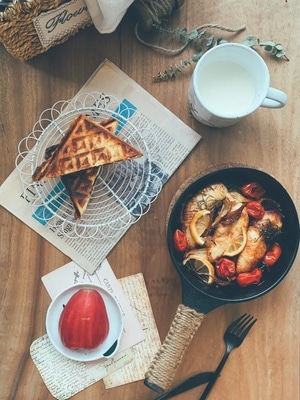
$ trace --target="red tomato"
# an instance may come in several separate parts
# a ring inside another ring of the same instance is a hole
[[[217,275],[222,279],[231,277],[235,275],[236,269],[235,263],[231,260],[227,258],[223,257],[221,258],[220,258],[216,264],[215,269]]]
[[[267,252],[263,259],[263,263],[269,266],[272,266],[279,258],[282,252],[282,250],[279,244],[278,243],[274,243],[270,250]]]
[[[93,289],[79,289],[70,299],[67,303],[62,312],[59,321],[59,331],[62,342],[64,346],[70,349],[93,349],[97,347],[105,340],[108,335],[109,327],[109,322],[105,304],[102,297],[98,291]]]
[[[240,286],[244,287],[255,283],[257,284],[260,282],[262,275],[262,270],[259,268],[254,268],[252,271],[238,274],[237,277],[237,282]]]
[[[241,189],[243,194],[248,197],[254,199],[258,199],[262,197],[265,193],[265,189],[258,183],[256,182],[253,182],[243,185]]]
[[[248,215],[256,219],[261,219],[264,215],[264,211],[265,213],[264,207],[257,201],[249,201],[246,206],[246,208]]]
[[[176,229],[173,236],[173,241],[175,249],[180,252],[184,252],[187,248],[188,244],[187,239],[185,233],[178,229]]]

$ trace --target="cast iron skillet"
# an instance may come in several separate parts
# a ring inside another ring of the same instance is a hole
[[[157,353],[145,377],[145,385],[158,392],[164,392],[171,384],[178,366],[186,349],[200,325],[205,314],[216,308],[225,304],[242,302],[255,299],[269,292],[282,281],[290,269],[296,256],[299,245],[299,222],[296,209],[291,198],[285,189],[275,178],[260,170],[243,166],[231,166],[212,170],[197,178],[177,194],[170,206],[169,217],[167,225],[167,240],[169,252],[173,263],[180,277],[182,288],[182,303],[178,308],[165,341]],[[182,266],[182,254],[175,250],[173,244],[173,232],[180,227],[180,217],[183,206],[192,196],[208,185],[221,182],[227,185],[241,187],[244,183],[259,182],[266,190],[265,197],[271,198],[279,203],[284,216],[282,232],[278,240],[282,248],[282,255],[273,268],[265,272],[262,283],[242,288],[237,285],[221,287],[209,286],[205,284],[186,268]]]

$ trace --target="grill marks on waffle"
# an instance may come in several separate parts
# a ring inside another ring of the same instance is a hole
[[[137,158],[143,154],[122,140],[114,136],[118,125],[118,121],[112,118],[107,119],[99,124],[87,117],[81,115],[76,118],[70,126],[65,136],[59,144],[51,146],[45,150],[45,160],[36,170],[33,176],[33,180],[40,180],[53,173],[53,169],[57,171],[62,171],[60,177],[69,195],[74,207],[76,220],[80,219],[86,209],[93,192],[96,181],[102,165],[113,162],[113,158],[120,162],[123,159]]]
[[[93,167],[76,172],[68,174],[61,176],[61,179],[69,195],[73,205],[75,211],[74,215],[76,220],[80,219],[86,209],[92,195],[97,178],[100,172],[101,166]],[[100,123],[113,134],[115,133],[118,125],[118,121],[111,118]],[[45,160],[49,159],[53,154],[58,146],[59,145],[54,145],[47,148],[45,152]]]
[[[93,192],[96,180],[100,172],[101,167],[88,168],[88,169],[73,173],[62,176],[61,179],[69,194],[71,200],[73,204],[75,212],[74,215],[76,220],[80,218],[83,214],[86,209]]]
[[[55,150],[49,159],[45,160],[36,170],[33,175],[33,181],[57,177],[89,168],[103,165],[119,161],[123,161],[135,158],[141,157],[142,153],[120,138],[114,135],[105,127],[97,123],[92,119],[83,115],[79,115],[73,122],[60,143]]]
[[[59,160],[58,168],[63,171],[65,170],[74,172],[80,170],[88,168],[92,165],[100,163],[101,165],[109,163],[113,156],[112,152],[107,148],[103,146],[105,146],[105,142],[109,137],[107,133],[103,131],[96,139],[96,141],[91,140],[90,138],[85,136],[83,130],[77,131],[78,137],[72,139],[71,143],[64,148],[62,152],[64,157]],[[123,152],[126,152],[126,147],[121,145],[123,149]]]

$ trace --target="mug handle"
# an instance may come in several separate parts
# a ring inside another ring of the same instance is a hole
[[[287,101],[287,94],[280,90],[270,87],[269,88],[266,97],[263,102],[262,101],[261,107],[272,108],[280,108],[284,107]]]

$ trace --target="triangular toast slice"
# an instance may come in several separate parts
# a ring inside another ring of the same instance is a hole
[[[85,211],[90,200],[93,192],[96,180],[100,172],[101,166],[97,167],[94,167],[79,171],[74,173],[61,176],[61,179],[69,194],[71,200],[73,204],[75,212],[74,215],[76,220],[80,219]]]
[[[32,178],[34,182],[43,179],[53,178],[86,169],[111,163],[141,157],[142,153],[120,138],[114,135],[107,129],[96,122],[91,118],[80,114],[72,123],[65,135],[51,156],[36,168]]]
[[[97,178],[100,172],[101,166],[97,166],[69,174],[61,176],[61,179],[69,195],[74,207],[75,211],[75,219],[77,220],[81,218],[86,209],[92,194],[95,184]],[[118,125],[118,121],[111,118],[100,123],[114,135]],[[46,160],[50,158],[58,145],[54,145],[46,149],[46,155],[45,153]]]
[[[94,188],[96,180],[101,170],[101,166],[97,166],[83,170],[73,173],[61,176],[61,179],[67,190],[74,207],[75,211],[74,215],[76,220],[80,219],[86,209],[92,195]],[[115,133],[118,125],[118,121],[114,119],[106,120],[100,123],[113,134]]]

